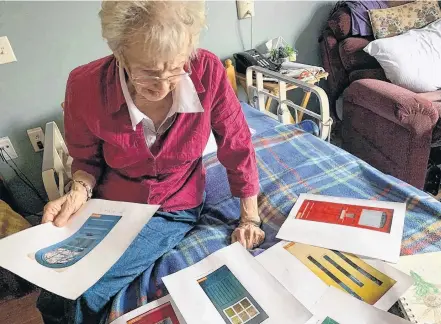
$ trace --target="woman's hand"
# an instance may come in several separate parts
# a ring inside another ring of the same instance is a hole
[[[42,220],[42,223],[53,222],[57,226],[61,227],[66,225],[71,216],[80,209],[87,200],[87,192],[86,188],[81,185],[77,185],[74,183],[70,192],[63,196],[59,198],[48,203],[44,208],[44,212]]]
[[[238,242],[242,244],[245,248],[250,249],[254,248],[258,246],[264,241],[265,235],[264,231],[259,228],[261,221],[258,213],[258,209],[257,196],[253,196],[248,198],[243,198],[240,200],[241,210],[241,217],[239,226],[233,231],[231,239],[233,243]]]
[[[265,235],[264,231],[259,228],[254,222],[241,222],[239,226],[233,231],[231,239],[233,244],[237,241],[243,245],[247,249],[252,249],[260,245],[264,241]]]

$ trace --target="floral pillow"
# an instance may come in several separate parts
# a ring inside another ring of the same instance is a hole
[[[437,1],[418,1],[391,8],[368,10],[375,39],[395,36],[403,33],[411,29],[421,28],[441,18],[441,9]]]

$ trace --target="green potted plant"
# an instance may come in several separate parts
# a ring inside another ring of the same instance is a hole
[[[270,54],[270,60],[274,62],[275,63],[279,62],[278,61],[278,50],[276,49],[271,49]]]
[[[285,51],[287,54],[289,58],[289,61],[293,62],[297,60],[296,59],[297,51],[292,47],[288,45],[286,46],[285,47]]]
[[[273,62],[280,63],[291,61],[295,61],[296,59],[296,50],[294,50],[292,46],[287,45],[285,46],[281,46],[270,51],[270,58]]]

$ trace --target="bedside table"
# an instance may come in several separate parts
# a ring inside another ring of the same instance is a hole
[[[279,94],[279,88],[277,82],[264,81],[263,85],[266,90],[273,95],[278,96]],[[311,84],[317,84],[322,79],[326,79],[328,76],[328,72],[320,72],[316,74],[314,79],[308,80],[304,82]],[[246,75],[236,72],[236,78],[242,88],[246,90]],[[300,105],[302,108],[306,108],[309,102],[311,92],[304,92],[304,96]],[[266,101],[265,108],[268,112],[271,106],[272,98],[268,97]],[[297,86],[291,84],[286,87],[286,91],[292,90],[298,88]],[[301,122],[303,118],[303,112],[298,112],[298,122]],[[291,115],[291,123],[295,123],[294,119]],[[247,99],[250,101],[250,98]]]

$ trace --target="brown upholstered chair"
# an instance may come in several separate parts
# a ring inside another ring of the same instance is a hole
[[[320,46],[324,67],[329,74],[328,81],[328,95],[335,114],[335,101],[343,93],[343,113],[342,130],[343,148],[349,152],[364,160],[385,173],[390,174],[421,189],[424,184],[430,150],[435,141],[441,141],[441,129],[439,122],[441,103],[435,103],[427,100],[415,93],[388,82],[382,69],[375,59],[362,50],[374,38],[364,37],[354,37],[351,33],[351,17],[348,7],[339,7],[328,20],[326,27],[320,38]]]

